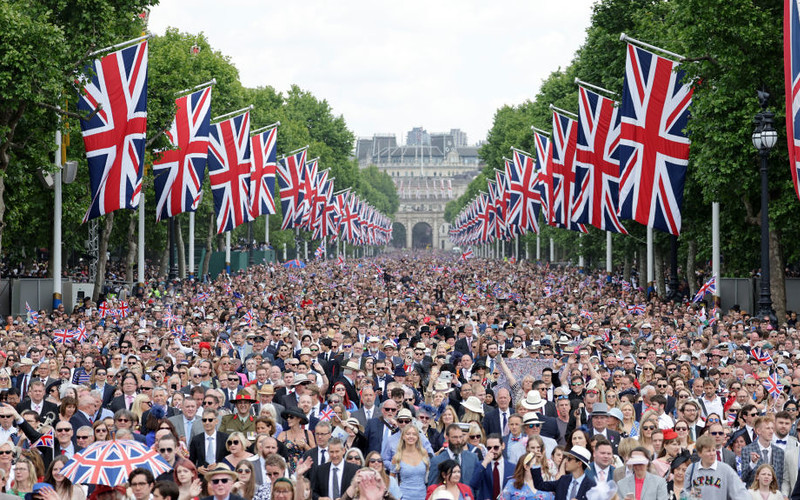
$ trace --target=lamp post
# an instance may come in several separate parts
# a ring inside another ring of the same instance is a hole
[[[762,109],[754,118],[755,129],[752,135],[752,141],[760,156],[761,196],[761,286],[758,307],[758,317],[762,320],[767,317],[774,326],[778,323],[772,306],[770,286],[769,239],[768,190],[768,166],[767,161],[771,150],[777,142],[777,133],[773,126],[775,114],[767,109],[768,93],[763,91],[758,91],[758,97]]]

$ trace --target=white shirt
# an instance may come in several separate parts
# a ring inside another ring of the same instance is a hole
[[[11,437],[12,436],[18,433],[18,432],[17,428],[12,426],[8,429],[7,430],[1,427],[0,428],[0,442],[3,442],[10,441]]]
[[[342,485],[342,479],[344,467],[343,461],[337,465],[331,464],[331,467],[329,479],[328,492],[330,497],[333,497],[334,487],[334,469],[337,470],[338,491],[340,496],[343,494]]]
[[[317,460],[318,465],[321,465],[330,461],[330,456],[327,448],[320,448],[318,451],[318,462]],[[323,451],[324,453],[324,460],[323,457]]]

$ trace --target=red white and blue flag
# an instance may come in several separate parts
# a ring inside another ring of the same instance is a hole
[[[240,225],[251,220],[249,196],[251,160],[250,141],[250,112],[246,112],[211,126],[208,163],[210,184],[213,192],[218,233],[231,231]]]
[[[697,293],[694,297],[692,302],[694,303],[698,302],[703,299],[705,295],[710,293],[715,295],[717,291],[716,284],[716,277],[712,276],[705,284],[701,286]]]
[[[121,318],[125,318],[128,316],[129,312],[129,307],[126,301],[121,301],[119,307],[117,311],[117,315]]]
[[[750,352],[751,356],[760,364],[763,364],[768,366],[775,364],[771,356],[768,352],[757,347],[753,347]]]
[[[327,409],[321,410],[320,409],[319,416],[319,421],[330,421],[335,415],[335,411],[330,407],[325,408]]]
[[[776,398],[780,395],[783,389],[783,385],[779,381],[777,373],[774,373],[763,379],[763,384],[769,393],[771,397]]]
[[[51,427],[49,431],[45,433],[36,441],[29,446],[32,448],[42,447],[46,447],[53,448],[54,444],[54,428]]]
[[[32,325],[38,324],[39,313],[30,307],[27,300],[25,304],[27,316],[27,324]]]
[[[468,304],[469,300],[469,296],[466,294],[462,292],[458,292],[457,296],[458,298],[459,305],[464,305]]]
[[[614,101],[579,86],[579,111],[576,162],[576,181],[577,187],[573,220],[576,222],[590,224],[600,229],[618,233],[628,234],[617,217],[619,194],[619,176],[620,170],[618,153],[620,126],[620,117]]]
[[[534,130],[534,135],[536,150],[536,169],[539,173],[537,177],[536,189],[539,193],[540,205],[544,215],[544,219],[549,225],[553,225],[552,203],[553,195],[553,178],[551,166],[551,157],[552,153],[550,140],[546,135]]]
[[[575,179],[575,161],[577,141],[577,122],[561,113],[553,111],[553,134],[551,142],[551,150],[550,163],[553,179],[553,188],[552,209],[554,225],[580,232],[587,232],[584,224],[573,223],[574,201],[576,188]]]
[[[107,302],[108,301],[102,301],[98,307],[98,311],[100,318],[104,318],[110,313],[111,309]]]
[[[77,329],[73,333],[73,338],[76,342],[81,343],[85,341],[88,337],[86,328],[84,322],[82,321]]]
[[[462,252],[460,259],[460,260],[465,261],[466,261],[474,256],[474,254],[471,248],[468,248],[466,251]]]
[[[693,92],[691,87],[683,83],[684,72],[675,71],[678,63],[629,44],[627,54],[626,70],[621,109],[621,125],[619,155],[621,168],[620,183],[619,216],[623,219],[630,219],[674,235],[679,235],[681,228],[681,211],[690,144],[685,132]]]
[[[252,160],[250,178],[250,209],[251,215],[254,219],[262,215],[275,214],[276,208],[273,195],[275,188],[277,126],[262,132],[251,137],[251,148]]]
[[[645,313],[646,311],[646,306],[643,304],[637,304],[633,305],[627,306],[627,313],[631,315],[641,315]]]
[[[790,166],[793,182],[797,196],[800,197],[800,7],[796,0],[784,0],[784,66],[785,72],[786,120],[787,140],[789,152]]]
[[[278,161],[277,169],[283,219],[281,229],[286,229],[295,227],[296,221],[302,214],[301,210],[304,198],[304,193],[301,187],[301,180],[302,172],[305,167],[306,159],[306,150],[304,149],[296,153],[283,158]]]
[[[52,331],[54,342],[62,344],[68,344],[72,342],[74,335],[72,330],[62,329],[57,329]]]
[[[300,184],[303,195],[301,204],[298,208],[298,217],[295,223],[300,225],[306,229],[310,229],[311,219],[316,197],[319,168],[319,159],[315,158],[306,162],[304,167],[301,172]]]
[[[518,226],[523,234],[527,231],[539,232],[539,224],[538,219],[541,206],[540,201],[540,194],[536,187],[538,176],[533,159],[519,150],[514,149],[508,187],[511,197],[510,204],[508,210],[507,219]]]
[[[154,184],[157,202],[156,220],[172,217],[180,213],[195,211],[201,199],[203,179],[205,175],[209,145],[211,98],[211,86],[190,94],[176,99],[176,115],[170,129],[165,133],[174,149],[162,152],[157,160],[153,162]]]
[[[147,40],[109,54],[93,62],[93,68],[86,71],[90,76],[84,84],[77,108],[91,117],[87,120],[80,120],[89,169],[91,203],[84,217],[83,222],[122,208],[135,209],[139,204],[146,138],[148,45]]]
[[[315,253],[315,257],[318,259],[321,259],[325,254],[325,248],[321,245],[316,249]]]
[[[345,260],[343,256],[341,255],[339,255],[337,259],[337,264],[340,268],[344,268],[345,266]]]

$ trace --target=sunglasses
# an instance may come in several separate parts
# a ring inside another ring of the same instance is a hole
[[[238,440],[229,440],[228,443],[228,445],[239,445],[240,443],[240,441]]]
[[[384,411],[391,412],[397,412],[397,408],[383,408]]]
[[[382,463],[382,460],[378,458],[373,458],[369,460],[369,462],[370,464],[375,463]]]
[[[70,428],[59,428],[55,430],[58,432],[70,432],[73,430]]]
[[[78,440],[84,439],[88,439],[92,436],[82,436],[78,435],[80,436],[76,436],[77,441]]]
[[[718,419],[709,419],[708,418],[707,423],[720,423],[720,420]]]
[[[501,446],[499,445],[496,445],[492,446],[487,446],[488,449],[493,451],[500,450],[501,448]]]
[[[647,430],[651,431],[656,429],[656,427],[654,426],[644,426],[643,425],[642,430]]]
[[[348,455],[347,460],[352,461],[360,461],[360,458],[357,456],[349,456]]]
[[[202,418],[202,422],[211,422],[215,421],[215,418],[211,417],[213,418]]]
[[[407,424],[411,422],[411,419],[398,419],[397,421],[398,423],[402,423]]]
[[[214,404],[214,402],[212,401],[204,401],[203,404],[205,406],[209,406]]]
[[[527,427],[531,429],[536,428],[542,427],[541,426],[541,424],[528,424]]]
[[[713,436],[720,436],[724,435],[724,432],[720,431],[710,431],[712,432],[708,432]]]
[[[0,450],[0,455],[12,455],[13,453],[13,451],[9,450]]]
[[[239,474],[251,473],[250,469],[244,468],[242,469],[238,469],[235,471]]]
[[[115,421],[125,423],[127,422],[130,422],[130,420],[126,418],[120,418]]]
[[[215,479],[212,479],[211,482],[213,484],[226,484],[230,481],[229,480],[228,478],[219,478]]]

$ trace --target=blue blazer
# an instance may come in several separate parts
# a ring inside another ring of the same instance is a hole
[[[464,449],[460,455],[460,459],[462,480],[461,482],[470,486],[474,492],[479,492],[481,486],[483,471],[483,467],[475,453]],[[428,486],[435,484],[438,478],[438,468],[439,464],[450,458],[449,453],[444,449],[432,458],[429,468],[428,481]]]
[[[549,491],[555,493],[555,500],[573,500],[568,497],[570,488],[573,478],[571,474],[567,474],[555,481],[544,481],[542,477],[540,468],[535,467],[531,469],[532,478],[535,488],[542,491]],[[575,498],[578,500],[586,500],[586,493],[596,485],[595,481],[585,473]]]
[[[483,426],[487,436],[491,434],[502,434],[502,430],[499,415],[500,411],[496,408],[487,412],[483,420]],[[509,417],[515,413],[513,408],[509,408],[508,413]]]
[[[364,433],[367,439],[367,453],[374,451],[381,452],[384,429],[387,427],[382,418],[373,418],[368,421]]]
[[[593,481],[597,482],[597,473],[594,461],[592,462],[589,468],[585,472]],[[607,481],[613,480],[614,470],[615,472],[615,468],[612,464],[608,469],[608,474]]]
[[[482,485],[482,489],[477,492],[477,500],[496,500],[493,494],[493,474],[494,462],[490,462],[489,466],[483,468],[483,472],[481,481]],[[510,462],[505,458],[500,459],[504,462],[503,469],[503,476],[501,479],[501,492],[512,478],[515,470],[516,464]]]

